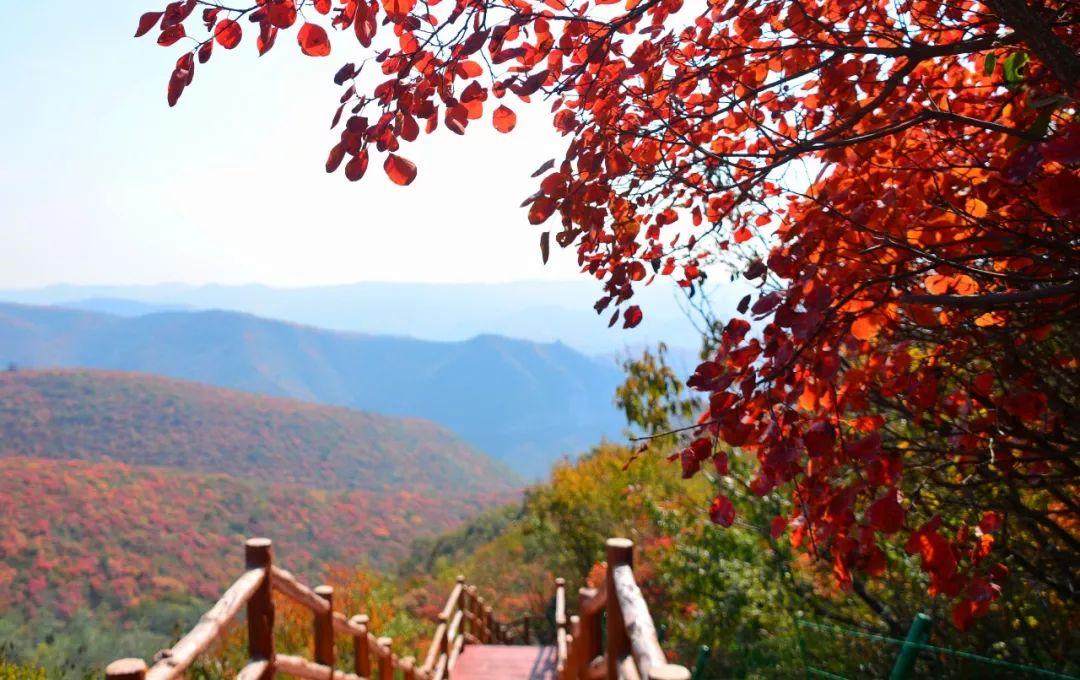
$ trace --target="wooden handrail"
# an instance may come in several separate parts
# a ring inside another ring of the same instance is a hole
[[[368,628],[369,619],[363,615],[351,616],[334,610],[333,587],[308,587],[287,571],[272,563],[271,541],[256,537],[245,542],[246,570],[228,589],[202,619],[149,669],[142,659],[120,659],[106,668],[106,680],[171,680],[181,675],[220,635],[246,604],[249,661],[238,674],[240,680],[270,680],[277,672],[314,680],[392,680],[399,671],[403,680],[446,680],[467,644],[508,644],[510,626],[522,623],[524,644],[530,643],[530,616],[511,623],[499,622],[477,588],[458,576],[445,605],[438,615],[439,622],[422,666],[414,658],[394,655],[391,638],[377,638]],[[607,566],[603,587],[578,590],[578,615],[567,617],[565,583],[561,577],[555,580],[554,608],[556,673],[559,680],[690,680],[686,667],[668,663],[657,637],[656,628],[633,572],[633,542],[615,538],[607,540]],[[274,653],[274,591],[307,608],[311,612],[315,660]],[[353,639],[354,673],[334,668],[335,634]],[[606,641],[602,633],[602,615],[607,614]]]
[[[146,675],[147,680],[170,680],[179,676],[220,636],[226,626],[239,612],[266,577],[266,571],[262,569],[253,569],[245,573],[228,589],[217,603],[201,617],[199,622],[165,654],[164,658],[149,669]]]
[[[655,625],[633,573],[633,543],[627,539],[613,538],[606,541],[607,565],[603,586],[599,588],[583,588],[579,590],[579,616],[570,618],[570,631],[564,633],[566,625],[560,625],[559,611],[561,598],[557,589],[556,606],[558,676],[560,680],[583,680],[600,677],[610,680],[690,680],[690,671],[682,666],[668,663],[656,634]],[[606,640],[601,641],[602,627],[601,614],[607,614]],[[566,647],[563,652],[564,635]]]
[[[491,607],[485,603],[476,586],[467,584],[464,575],[458,575],[454,586],[437,618],[439,622],[422,664],[413,667],[415,676],[439,680],[446,678],[466,644],[478,643],[482,644],[505,643],[504,632],[506,625],[496,620]],[[406,673],[407,680],[411,679]]]
[[[412,657],[400,658],[393,654],[389,638],[375,638],[367,628],[368,618],[362,614],[351,618],[333,609],[333,588],[324,585],[313,589],[302,583],[291,573],[272,564],[270,540],[254,537],[245,542],[245,560],[248,570],[230,586],[214,606],[202,616],[197,625],[170,649],[162,652],[163,658],[149,669],[142,659],[129,658],[113,661],[106,669],[106,680],[171,680],[178,677],[221,636],[226,626],[247,604],[249,661],[236,676],[241,680],[267,680],[277,672],[314,680],[373,680],[370,671],[370,651],[375,651],[381,680],[390,680],[398,669],[407,680],[431,680],[431,674],[424,668],[417,668]],[[274,610],[270,592],[275,591],[312,611],[316,661],[295,656],[275,654],[273,647]],[[353,638],[356,655],[356,674],[334,669],[334,633]]]
[[[449,620],[453,613],[458,607],[465,587],[465,576],[459,575],[455,586],[452,591],[444,608],[439,615],[439,619],[443,621]]]
[[[324,614],[331,609],[327,602],[312,589],[298,581],[291,573],[274,565],[272,569],[272,585],[273,589],[297,603],[305,607],[315,614]]]

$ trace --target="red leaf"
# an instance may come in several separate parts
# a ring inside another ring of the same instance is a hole
[[[713,499],[709,511],[710,519],[715,523],[725,527],[730,527],[734,521],[735,511],[733,504],[726,496],[718,495]]]
[[[787,527],[788,523],[787,519],[781,516],[777,516],[772,520],[770,528],[770,534],[773,539],[777,539],[783,534]]]
[[[479,50],[485,43],[489,35],[489,31],[485,29],[472,34],[461,45],[458,56],[460,58],[469,56]]]
[[[867,509],[865,515],[870,526],[886,534],[893,534],[903,528],[904,516],[904,511],[899,502],[897,489],[891,489],[882,497],[871,504]]]
[[[328,14],[331,8],[331,0],[314,0],[314,6],[317,12],[324,15]]]
[[[269,51],[273,46],[276,40],[278,29],[267,22],[263,22],[260,27],[260,34],[257,41],[257,45],[260,56]]]
[[[389,16],[403,16],[409,13],[416,4],[416,0],[382,0],[383,7]]]
[[[546,231],[541,234],[540,243],[543,264],[546,264],[549,258],[550,240],[550,232]]]
[[[516,115],[511,109],[501,104],[493,113],[493,124],[496,130],[502,133],[509,133],[516,125]]]
[[[626,309],[624,315],[624,321],[623,328],[628,329],[633,328],[640,324],[643,318],[642,312],[639,306],[633,305]]]
[[[144,35],[157,25],[163,13],[161,12],[146,12],[140,18],[137,30],[134,37],[140,37]]]
[[[326,32],[322,27],[315,24],[305,23],[298,33],[298,43],[303,53],[308,56],[319,57],[330,55],[331,50],[330,43]]]
[[[545,196],[541,196],[534,201],[531,206],[528,214],[529,222],[534,225],[539,225],[546,221],[554,211],[556,206],[555,202],[551,199]]]
[[[188,82],[190,71],[178,66],[173,72],[169,81],[167,95],[168,103],[170,107],[174,107]]]
[[[267,20],[275,27],[285,29],[289,28],[296,22],[297,16],[297,11],[294,0],[279,0],[268,7],[266,11]]]
[[[348,180],[353,181],[357,181],[362,178],[366,171],[369,158],[366,148],[348,162],[345,167],[345,174]]]
[[[968,600],[961,600],[954,605],[951,612],[951,617],[953,625],[962,632],[967,630],[971,625],[974,615],[974,603]]]
[[[511,85],[510,89],[520,97],[527,96],[537,92],[546,80],[549,74],[549,70],[545,70],[532,75],[519,85]]]
[[[535,178],[543,174],[554,167],[555,159],[550,159],[532,173],[531,177]]]
[[[182,24],[178,24],[162,32],[157,41],[160,46],[170,46],[186,36],[186,32],[184,27]]]
[[[240,43],[242,35],[242,30],[239,24],[235,21],[227,19],[218,23],[215,30],[215,39],[221,46],[227,49],[233,49]]]
[[[987,534],[995,532],[1001,526],[1001,516],[995,513],[989,511],[984,513],[979,523],[979,527],[982,531],[982,532]]]
[[[373,38],[377,28],[374,13],[364,2],[359,3],[354,25],[355,35],[363,47],[370,47]]]
[[[326,162],[326,169],[327,173],[334,173],[340,165],[345,155],[345,149],[343,143],[339,143],[331,149]]]
[[[408,160],[391,153],[387,157],[384,163],[384,170],[390,179],[395,183],[399,185],[409,185],[415,178],[417,171],[415,164]]]

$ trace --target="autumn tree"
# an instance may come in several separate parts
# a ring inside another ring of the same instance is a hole
[[[709,355],[687,382],[708,400],[680,457],[687,477],[709,462],[723,475],[730,450],[758,461],[746,483],[756,493],[790,489],[794,510],[774,527],[831,568],[842,587],[886,569],[883,545],[893,540],[920,557],[933,591],[955,599],[953,619],[961,628],[990,607],[1010,569],[1075,604],[1080,540],[1077,498],[1078,374],[1080,123],[1076,121],[1080,36],[1078,5],[1068,0],[719,0],[685,4],[680,0],[572,1],[538,0],[185,0],[143,16],[136,31],[182,50],[167,87],[172,105],[216,50],[236,48],[246,34],[262,54],[285,32],[310,56],[342,55],[340,103],[332,119],[340,134],[325,167],[358,181],[375,154],[392,181],[408,185],[418,172],[402,147],[442,125],[458,135],[487,115],[501,133],[513,130],[517,104],[542,98],[558,131],[569,138],[566,154],[539,167],[537,191],[526,200],[529,222],[541,226],[540,247],[546,261],[551,234],[603,288],[595,310],[630,328],[642,320],[634,290],[666,276],[691,293],[723,262],[761,290],[739,303],[740,318],[714,320]],[[709,509],[716,523],[731,524],[735,512],[722,493]]]

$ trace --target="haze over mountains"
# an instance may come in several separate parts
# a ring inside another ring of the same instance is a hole
[[[543,344],[488,335],[457,342],[433,342],[409,338],[339,333],[226,311],[174,311],[127,317],[58,308],[0,304],[0,361],[27,367],[82,367],[145,372],[263,394],[288,397],[385,414],[415,416],[434,420],[529,479],[543,476],[557,457],[574,454],[606,437],[619,437],[624,421],[612,404],[613,390],[623,377],[614,363],[591,359],[560,343]]]
[[[598,317],[591,305],[602,293],[599,285],[591,280],[567,282],[519,282],[486,284],[366,282],[346,285],[296,288],[276,288],[263,285],[207,285],[95,286],[57,285],[36,289],[0,291],[0,300],[30,304],[45,304],[127,315],[184,308],[232,310],[334,330],[406,336],[437,341],[461,341],[486,333],[541,342],[562,342],[586,354],[612,356],[628,348],[639,349],[662,340],[675,349],[694,353],[701,338],[684,314],[675,289],[668,283],[638,288],[634,301],[646,311],[643,323],[635,329],[607,328],[607,315]],[[736,290],[728,295],[731,309],[742,295]]]

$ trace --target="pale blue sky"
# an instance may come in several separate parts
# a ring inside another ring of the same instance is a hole
[[[404,153],[421,167],[417,180],[408,189],[390,184],[381,172],[381,157],[360,184],[348,184],[342,175],[327,176],[321,166],[336,137],[327,127],[339,93],[330,78],[349,55],[342,49],[324,60],[301,56],[290,34],[269,55],[257,60],[251,34],[232,52],[218,50],[209,64],[199,66],[194,83],[172,110],[165,102],[166,81],[179,49],[157,47],[152,36],[132,39],[139,14],[157,7],[154,0],[110,0],[106,2],[10,3],[0,28],[0,244],[0,288],[27,287],[53,283],[256,282],[294,286],[370,280],[447,281],[495,281],[577,277],[572,253],[556,253],[547,267],[540,266],[537,228],[529,226],[518,203],[535,188],[529,174],[560,145],[541,107],[518,106],[519,126],[509,137],[493,132],[487,120],[476,122],[465,139],[445,133],[409,146]]]

